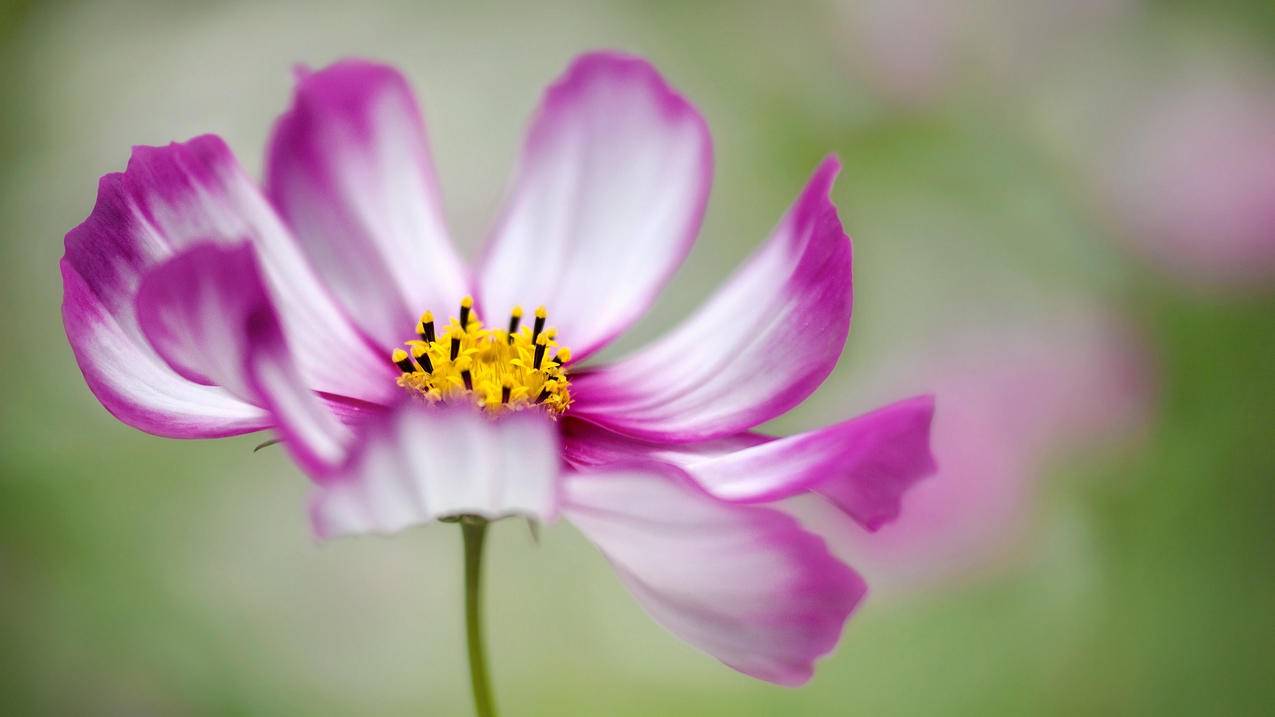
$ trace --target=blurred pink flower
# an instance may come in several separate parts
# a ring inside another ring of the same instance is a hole
[[[1095,163],[1104,195],[1100,200],[1112,210],[1124,237],[1135,252],[1163,272],[1199,289],[1252,289],[1275,285],[1275,84],[1238,72],[1206,70],[1175,78],[1155,91],[1137,90],[1137,100],[1116,124],[1115,134]]]
[[[1015,556],[1024,546],[1038,513],[1033,504],[1041,472],[1050,458],[1101,442],[1128,439],[1144,424],[1149,413],[1153,369],[1132,335],[1110,322],[1080,315],[1050,323],[1048,330],[970,329],[932,353],[941,361],[908,373],[927,382],[941,399],[934,418],[932,443],[939,469],[937,479],[923,482],[906,495],[901,519],[873,534],[830,520],[828,508],[809,498],[798,498],[793,509],[827,537],[841,555],[852,556],[871,580],[893,589],[907,589],[970,576]]]
[[[125,173],[103,176],[94,212],[65,238],[63,315],[67,334],[88,384],[108,410],[133,427],[164,436],[201,439],[273,428],[316,485],[311,515],[318,536],[386,532],[455,515],[566,517],[604,552],[632,593],[653,617],[677,635],[748,675],[791,686],[809,680],[815,659],[831,650],[866,589],[862,579],[789,516],[764,504],[814,490],[830,497],[846,517],[872,530],[897,517],[901,494],[933,469],[928,443],[932,402],[927,396],[904,401],[835,426],[777,440],[750,430],[801,403],[830,373],[846,341],[852,308],[851,246],[828,195],[840,164],[831,158],[822,163],[769,239],[706,304],[662,338],[618,362],[578,369],[579,362],[614,339],[645,311],[690,248],[705,208],[712,172],[711,140],[702,117],[642,59],[594,53],[577,60],[547,92],[533,120],[504,214],[471,274],[450,243],[420,114],[405,80],[390,67],[349,60],[301,77],[293,106],[277,123],[269,149],[264,193],[249,179],[221,140],[211,135],[161,148],[137,147]],[[555,328],[540,308],[529,328],[515,302],[554,306]],[[507,328],[484,328],[479,312],[512,309]],[[458,317],[439,328],[426,308],[459,305]]]
[[[860,0],[839,5],[848,36],[845,48],[852,69],[879,94],[894,103],[913,107],[931,104],[943,98],[953,86],[970,81],[978,85],[1000,86],[1030,80],[1050,59],[1054,51],[1082,39],[1119,18],[1133,5],[1132,0],[1075,0],[1063,3],[1038,0],[1008,3],[971,0],[936,2],[929,0]]]
[[[846,49],[853,66],[877,92],[899,104],[911,106],[926,104],[937,99],[955,79],[959,68],[953,60],[959,50],[961,29],[959,8],[956,3],[935,3],[922,0],[868,0],[841,5],[850,36]]]

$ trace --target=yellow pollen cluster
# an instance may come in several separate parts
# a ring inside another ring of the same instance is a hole
[[[406,348],[395,348],[390,359],[402,371],[397,380],[398,385],[431,402],[471,400],[488,412],[499,414],[538,406],[555,415],[563,413],[571,404],[566,364],[571,358],[570,350],[555,341],[556,329],[546,326],[547,313],[543,307],[537,308],[532,327],[522,326],[522,308],[514,307],[507,329],[486,329],[473,310],[473,299],[467,295],[461,302],[459,317],[451,317],[441,333],[437,334],[433,314],[426,310],[417,326],[417,339],[405,342]]]

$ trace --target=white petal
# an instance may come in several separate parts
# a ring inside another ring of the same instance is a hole
[[[563,343],[571,347],[578,360],[604,346],[644,312],[688,252],[699,229],[712,177],[711,141],[703,118],[644,61],[611,54],[594,54],[579,58],[546,94],[530,130],[503,219],[483,254],[478,277],[481,305],[489,316],[501,316],[515,305],[546,307]]]

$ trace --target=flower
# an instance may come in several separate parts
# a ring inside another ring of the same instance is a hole
[[[1036,82],[1052,63],[1119,23],[1135,6],[1130,0],[1076,0],[1066,3],[1033,0],[992,6],[973,0],[936,3],[929,0],[864,0],[837,5],[846,40],[841,45],[851,71],[870,89],[892,104],[913,109],[933,108],[964,84],[1001,93]]]
[[[1204,293],[1268,292],[1275,281],[1275,85],[1242,64],[1236,67],[1190,67],[1152,89],[1140,86],[1124,95],[1137,99],[1104,115],[1101,124],[1107,133],[1093,154],[1094,185],[1103,190],[1102,202],[1118,225],[1120,237],[1137,256],[1167,276]]]
[[[1036,498],[1044,464],[1087,448],[1135,437],[1148,422],[1154,403],[1154,365],[1135,333],[1120,320],[1094,308],[1053,309],[1048,317],[1026,322],[1010,320],[991,325],[962,326],[958,335],[934,338],[926,355],[943,357],[904,369],[904,375],[878,377],[883,386],[907,387],[922,379],[945,398],[934,417],[932,444],[940,468],[938,479],[924,482],[906,495],[904,515],[885,529],[872,534],[838,519],[833,512],[806,497],[795,511],[823,534],[839,553],[853,554],[865,575],[877,586],[894,592],[925,591],[940,582],[970,579],[1020,557],[1032,542],[1036,525],[1042,522]]]
[[[635,598],[666,628],[740,672],[792,686],[810,679],[815,659],[831,650],[866,589],[862,579],[790,516],[766,503],[813,490],[830,497],[850,518],[872,530],[897,516],[900,495],[934,468],[927,445],[932,399],[917,397],[831,427],[781,439],[751,430],[803,401],[832,370],[848,333],[851,311],[851,246],[828,196],[839,162],[825,159],[768,240],[705,305],[655,343],[609,365],[580,365],[640,317],[689,250],[705,210],[713,164],[705,120],[645,61],[616,54],[583,55],[546,93],[535,116],[503,215],[471,274],[449,241],[421,117],[405,80],[390,67],[350,59],[300,77],[293,105],[278,121],[268,148],[264,192],[250,180],[221,140],[211,135],[161,148],[136,147],[125,173],[105,175],[91,216],[65,238],[63,314],[68,337],[89,386],[106,408],[128,425],[162,436],[200,439],[272,428],[315,485],[310,512],[318,536],[381,533],[456,515],[569,520],[603,551]]]

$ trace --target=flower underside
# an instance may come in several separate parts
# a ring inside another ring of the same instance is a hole
[[[431,402],[472,400],[488,413],[499,414],[539,407],[554,415],[562,414],[572,404],[565,364],[571,359],[570,349],[555,342],[556,328],[546,326],[547,313],[543,307],[537,308],[532,327],[522,326],[522,307],[513,307],[507,329],[486,329],[473,310],[473,297],[466,296],[461,303],[458,317],[451,317],[439,336],[432,312],[425,311],[416,327],[417,338],[394,350],[391,359],[401,372],[397,384],[415,395]]]

